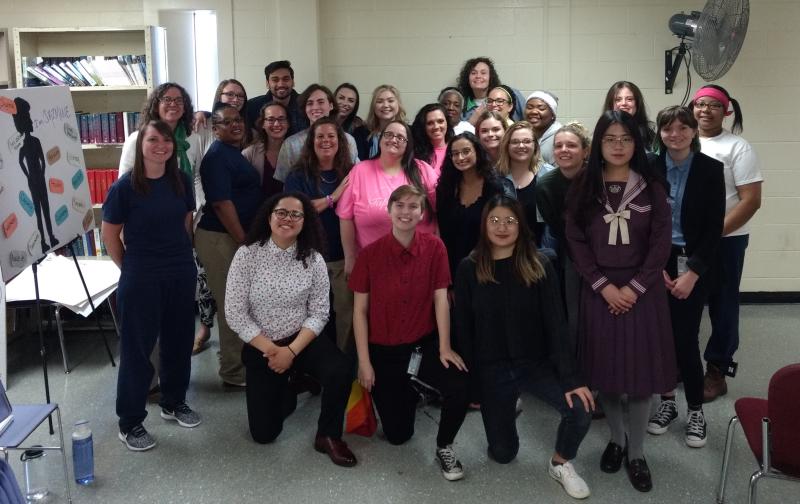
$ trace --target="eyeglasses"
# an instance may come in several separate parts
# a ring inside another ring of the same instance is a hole
[[[268,124],[283,124],[288,122],[286,117],[268,117],[263,120]]]
[[[486,100],[486,104],[489,105],[499,105],[501,106],[511,102],[508,100],[503,98],[499,98],[495,99],[487,98]]]
[[[408,142],[408,139],[404,135],[398,134],[389,131],[385,131],[387,132],[382,133],[382,138],[388,141],[396,140],[400,144],[404,144]]]
[[[235,117],[235,118],[220,120],[214,120],[213,123],[215,125],[219,125],[230,126],[234,124],[241,124],[245,121],[240,117]]]
[[[220,96],[224,96],[230,100],[236,99],[241,100],[247,99],[245,98],[247,97],[243,94],[232,92],[223,92]]]
[[[507,217],[503,219],[496,216],[491,216],[487,219],[489,224],[494,227],[498,227],[502,226],[511,227],[518,225],[519,221],[518,219],[512,216]]]
[[[709,102],[695,102],[693,107],[701,110],[706,109],[716,111],[720,110],[724,107],[721,103],[714,101]]]
[[[296,222],[304,219],[304,213],[299,211],[291,211],[281,208],[277,208],[271,212],[280,220],[289,220],[293,222]]]
[[[602,139],[602,143],[608,146],[612,146],[615,144],[624,147],[632,146],[635,141],[633,137],[627,136],[616,137],[612,136],[604,136]]]
[[[184,105],[184,101],[183,97],[177,97],[163,96],[158,99],[160,103],[167,105],[171,105],[182,106]]]
[[[512,139],[509,141],[510,145],[515,146],[523,145],[525,146],[529,146],[533,144],[534,140],[529,138],[525,138],[523,139]]]
[[[459,151],[452,151],[451,154],[451,158],[456,159],[463,157],[465,158],[471,155],[475,151],[471,148],[466,148]]]

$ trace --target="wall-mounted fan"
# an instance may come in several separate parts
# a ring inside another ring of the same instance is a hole
[[[749,17],[749,0],[708,0],[701,12],[693,11],[689,14],[681,13],[673,15],[669,21],[669,30],[680,39],[680,45],[665,52],[665,94],[671,94],[681,63],[686,61],[687,75],[687,90],[684,103],[690,92],[691,84],[690,61],[698,75],[707,81],[713,81],[723,76],[733,64],[745,39]],[[677,56],[673,59],[673,55],[677,50]]]

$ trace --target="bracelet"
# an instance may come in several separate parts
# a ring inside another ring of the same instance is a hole
[[[297,357],[297,355],[291,347],[292,346],[287,345],[286,348],[292,353],[295,358]]]
[[[334,204],[333,199],[330,195],[327,195],[326,198],[328,204],[328,208],[334,208]]]

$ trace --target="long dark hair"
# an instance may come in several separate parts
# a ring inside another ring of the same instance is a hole
[[[355,129],[365,125],[364,121],[357,115],[360,105],[360,95],[356,86],[348,82],[346,82],[339,85],[334,92],[334,101],[336,96],[341,89],[348,89],[354,92],[355,96],[355,103],[352,111],[347,115],[345,119],[341,124],[341,125],[345,132],[350,133]]]
[[[411,126],[412,134],[414,138],[414,145],[415,157],[431,164],[434,160],[434,147],[429,138],[426,131],[427,115],[434,111],[439,111],[443,114],[446,124],[445,142],[449,142],[454,134],[453,130],[449,123],[445,108],[440,103],[433,103],[423,106],[417,114]]]
[[[627,112],[616,110],[608,110],[603,113],[596,124],[591,144],[591,149],[586,168],[578,174],[570,188],[567,199],[578,226],[585,227],[588,223],[592,213],[597,210],[605,199],[605,191],[603,179],[603,169],[605,165],[605,161],[602,155],[602,140],[608,128],[613,124],[621,124],[630,136],[634,138],[634,153],[629,163],[630,169],[641,175],[648,184],[659,183],[662,187],[666,187],[666,183],[663,177],[659,172],[652,168],[648,160],[643,139],[635,119]]]
[[[457,85],[465,99],[464,108],[466,112],[467,99],[474,99],[475,97],[469,83],[469,76],[472,70],[477,64],[482,63],[486,64],[489,68],[489,81],[487,89],[487,94],[492,89],[500,85],[501,81],[495,69],[493,61],[487,57],[476,57],[466,61],[459,74]]]
[[[492,246],[487,233],[489,212],[498,207],[507,208],[513,213],[518,222],[518,234],[512,255],[513,268],[516,279],[528,287],[545,277],[545,271],[542,257],[536,249],[534,238],[526,221],[525,212],[521,204],[516,200],[503,194],[497,194],[489,199],[482,210],[480,234],[475,249],[470,253],[469,258],[476,263],[476,275],[479,284],[497,283],[494,273],[494,260],[492,256]]]
[[[187,137],[192,134],[193,116],[194,112],[191,98],[185,89],[177,83],[168,82],[160,85],[150,94],[144,104],[139,122],[139,125],[147,125],[152,121],[161,120],[158,110],[160,100],[167,91],[171,88],[175,88],[180,91],[183,101],[184,112],[179,121],[183,126]]]
[[[738,135],[743,131],[743,115],[738,101],[730,96],[726,89],[720,86],[712,84],[704,85],[699,89],[708,88],[713,88],[723,93],[729,100],[732,105],[734,118],[732,123],[731,132]],[[689,104],[689,108],[693,110],[694,106],[694,100]],[[727,111],[723,111],[724,114]]]
[[[401,167],[407,179],[415,186],[423,192],[427,194],[427,190],[420,173],[414,154],[414,142],[410,127],[404,121],[398,120],[393,120],[388,123],[380,133],[381,137],[391,124],[399,124],[404,127],[406,136],[408,140],[406,147],[401,159]],[[379,159],[381,155],[380,142],[379,144],[378,151],[374,159]]]
[[[300,157],[294,169],[302,171],[307,178],[315,183],[319,189],[321,175],[320,174],[321,170],[314,146],[317,129],[322,126],[328,124],[335,127],[337,134],[337,151],[333,161],[333,170],[337,175],[337,180],[341,180],[345,177],[352,167],[352,159],[349,150],[349,146],[343,129],[336,121],[333,117],[323,117],[314,122],[309,129]]]
[[[458,198],[458,192],[464,174],[454,165],[452,157],[452,151],[454,143],[459,140],[466,140],[471,143],[476,156],[476,171],[479,176],[484,179],[484,191],[487,185],[497,182],[497,176],[487,153],[475,135],[469,132],[464,132],[452,138],[448,144],[444,161],[442,167],[440,178],[436,188],[437,202],[437,206],[446,207],[441,203],[453,201]]]
[[[150,183],[146,177],[143,157],[142,146],[147,128],[151,127],[164,137],[170,140],[173,146],[173,150],[172,154],[165,164],[165,176],[176,194],[180,196],[184,196],[186,189],[178,166],[177,153],[177,144],[171,127],[166,123],[160,120],[152,120],[140,126],[137,137],[134,163],[131,174],[131,181],[134,191],[140,194],[148,194],[150,187]]]
[[[636,112],[633,116],[637,124],[647,148],[653,147],[656,138],[654,124],[649,120],[644,99],[643,94],[638,86],[631,81],[616,81],[609,89],[605,98],[603,112],[614,109],[616,96],[621,89],[629,89],[633,95],[636,105]]]
[[[306,260],[316,251],[322,254],[324,246],[323,234],[319,217],[308,196],[300,192],[286,192],[273,195],[264,202],[257,212],[243,243],[248,246],[256,243],[260,246],[265,246],[271,235],[270,218],[279,201],[285,198],[294,198],[301,202],[304,215],[303,226],[296,240],[297,249],[295,259],[303,263],[304,268],[308,267]]]

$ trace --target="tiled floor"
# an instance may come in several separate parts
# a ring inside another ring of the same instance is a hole
[[[243,392],[224,390],[216,376],[216,346],[193,359],[193,376],[188,401],[204,417],[202,426],[186,430],[159,418],[157,405],[151,403],[146,426],[160,443],[153,451],[132,453],[119,442],[114,411],[116,375],[95,335],[68,335],[68,349],[76,369],[69,375],[63,374],[56,339],[48,339],[51,396],[62,406],[67,434],[77,418],[90,418],[93,427],[97,482],[91,487],[73,487],[74,502],[81,503],[384,503],[550,503],[573,502],[547,474],[545,467],[554,441],[557,415],[537,400],[523,396],[524,411],[517,421],[522,446],[517,461],[502,466],[487,459],[485,438],[479,412],[469,414],[454,446],[468,473],[464,480],[450,484],[441,477],[432,457],[438,410],[426,407],[417,413],[417,433],[407,445],[395,448],[379,438],[345,437],[360,461],[351,470],[334,466],[311,446],[320,399],[304,396],[276,443],[264,446],[253,443],[248,436]],[[781,366],[800,360],[799,305],[743,306],[742,315],[743,344],[738,354],[740,376],[730,382],[729,395],[705,407],[710,426],[708,446],[698,450],[685,447],[680,427],[660,437],[649,436],[644,450],[654,476],[654,491],[643,495],[632,489],[623,472],[609,476],[599,471],[599,459],[608,437],[605,421],[595,421],[574,463],[593,491],[589,501],[600,503],[713,503],[727,424],[736,398],[748,395],[764,396],[770,375]],[[9,348],[9,396],[14,403],[43,401],[43,379],[36,343],[32,339],[15,341]],[[745,503],[748,477],[757,467],[740,434],[736,439],[729,483],[729,502]],[[769,480],[761,483],[761,503],[800,503],[800,485]],[[47,455],[51,475],[50,486],[56,495],[48,502],[64,502],[57,453]],[[44,426],[36,434],[37,441],[50,441]],[[12,458],[15,472],[22,474],[18,458]],[[679,404],[683,416],[686,404]]]

